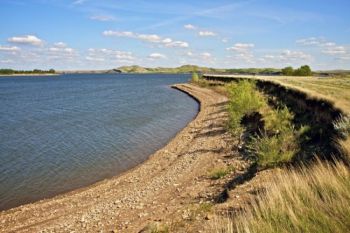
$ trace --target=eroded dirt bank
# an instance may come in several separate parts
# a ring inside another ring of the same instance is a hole
[[[188,84],[175,85],[180,90],[184,91],[196,98],[201,104],[200,111],[196,118],[185,128],[166,146],[151,156],[149,160],[137,167],[117,177],[100,182],[92,186],[49,199],[11,209],[0,213],[0,232],[138,232],[144,230],[153,223],[162,224],[171,232],[197,232],[201,230],[205,231],[208,224],[203,224],[203,221],[210,221],[211,217],[207,214],[207,207],[217,199],[217,195],[225,190],[225,179],[213,180],[209,176],[210,171],[219,166],[232,168],[227,178],[238,177],[246,171],[250,164],[242,160],[235,148],[237,144],[225,129],[227,118],[226,104],[227,98],[211,90]]]
[[[340,159],[346,162],[346,158],[344,159],[344,153],[338,143],[342,140],[346,139],[335,127],[335,123],[347,114],[345,111],[335,106],[333,102],[325,97],[316,95],[295,87],[290,87],[284,84],[278,83],[277,81],[267,80],[264,78],[254,77],[252,78],[248,77],[220,75],[204,75],[205,79],[211,81],[224,83],[235,82],[242,80],[254,80],[259,91],[268,96],[268,100],[270,105],[278,108],[285,105],[292,111],[294,116],[293,125],[298,129],[303,126],[306,126],[310,129],[302,135],[306,140],[300,142],[302,150],[295,157],[294,161],[306,161],[314,158],[314,155],[329,160],[333,160],[334,157]]]

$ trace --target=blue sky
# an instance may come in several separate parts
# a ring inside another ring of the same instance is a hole
[[[243,0],[189,1],[179,0],[175,1],[117,0],[0,0],[0,68],[31,69],[35,68],[44,69],[53,68],[59,70],[86,69],[108,69],[124,65],[132,65],[173,67],[185,64],[193,64],[221,68],[258,67],[283,67],[288,65],[297,66],[309,63],[316,70],[339,69],[350,69],[350,0],[294,0],[290,1],[264,0]]]

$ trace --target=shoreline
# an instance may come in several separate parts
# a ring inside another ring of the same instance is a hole
[[[68,192],[49,199],[45,199],[29,204],[24,205],[0,212],[1,232],[20,232],[35,231],[44,229],[58,231],[78,229],[88,232],[100,229],[97,222],[103,222],[103,229],[126,229],[131,232],[142,229],[149,220],[150,216],[164,216],[164,206],[151,213],[144,210],[149,205],[160,202],[168,203],[174,201],[172,208],[166,207],[170,215],[180,206],[177,199],[181,197],[179,189],[190,187],[191,178],[196,178],[199,173],[207,172],[208,167],[213,165],[212,157],[216,155],[207,149],[197,149],[201,147],[217,147],[221,142],[223,135],[215,135],[213,141],[207,139],[208,124],[212,125],[215,120],[210,120],[213,114],[223,115],[222,106],[227,101],[226,97],[207,89],[188,84],[179,84],[172,87],[187,94],[199,102],[199,111],[196,117],[183,129],[165,146],[154,153],[144,162],[129,170],[114,177],[100,181],[92,185]],[[193,157],[197,152],[201,156]],[[115,221],[110,221],[105,218],[110,218]],[[197,164],[201,166],[192,167]],[[198,137],[203,134],[203,138]],[[208,151],[203,155],[203,151]]]
[[[47,73],[43,74],[41,73],[37,74],[33,73],[34,74],[5,74],[7,75],[3,74],[0,74],[0,77],[15,77],[19,76],[17,77],[28,76],[59,76],[62,74],[54,73],[55,74],[51,73]]]

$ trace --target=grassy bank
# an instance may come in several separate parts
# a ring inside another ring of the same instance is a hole
[[[314,84],[315,90],[308,90],[312,95],[306,94],[291,98],[295,92],[288,93],[288,90],[264,85],[251,78],[225,84],[226,94],[230,97],[228,106],[229,116],[228,128],[234,136],[240,138],[242,154],[254,161],[259,169],[272,169],[268,181],[261,184],[255,196],[245,208],[230,217],[219,215],[213,228],[213,232],[330,232],[347,232],[350,227],[350,176],[349,167],[343,163],[349,163],[350,141],[349,142],[350,127],[349,118],[344,115],[340,117],[332,112],[324,109],[331,108],[334,102],[321,106],[325,93],[319,94]],[[323,151],[329,155],[322,157],[331,161],[318,160],[319,152]],[[339,153],[329,154],[328,151],[333,151],[338,143]],[[309,107],[310,103],[316,105],[307,112],[303,108]],[[310,98],[311,102],[299,100],[304,97]],[[336,79],[332,85],[339,86]],[[326,81],[322,80],[319,85],[323,86]],[[301,92],[301,87],[292,86]],[[282,167],[282,171],[273,168],[276,167]],[[315,97],[320,98],[320,102],[315,101]],[[342,108],[344,114],[348,109]],[[327,130],[333,132],[328,134]],[[222,82],[220,89],[223,89]],[[280,82],[276,83],[284,85]]]

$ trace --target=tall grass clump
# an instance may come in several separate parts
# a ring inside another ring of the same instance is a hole
[[[230,224],[226,224],[225,229],[216,228],[215,232],[260,233],[311,233],[315,232],[320,233],[342,233],[349,232],[350,226],[350,172],[346,166],[339,161],[334,164],[318,162],[311,167],[302,167],[298,169],[284,170],[274,176],[269,184],[265,185],[265,191],[258,194],[255,201],[243,211],[233,218],[232,217]]]
[[[257,159],[257,163],[260,168],[265,168],[274,167],[291,161],[299,150],[299,144],[295,135],[293,131],[287,131],[277,135],[269,136],[265,134],[263,136],[253,137],[249,145],[249,149],[256,155]]]
[[[198,73],[194,72],[193,71],[191,81],[195,83],[199,82],[199,78],[200,80]]]
[[[257,164],[262,168],[273,167],[285,163],[289,162],[292,160],[299,150],[298,133],[294,129],[292,122],[294,115],[288,110],[287,106],[277,110],[268,108],[267,112],[265,113],[263,118],[265,125],[261,136],[252,137],[248,145],[249,150],[255,154],[257,158]]]
[[[229,110],[229,128],[233,134],[238,135],[242,133],[243,129],[241,125],[242,118],[246,115],[253,114],[251,113],[258,112],[265,104],[262,96],[256,89],[255,82],[244,80],[228,85],[228,91],[230,99],[228,110]]]

